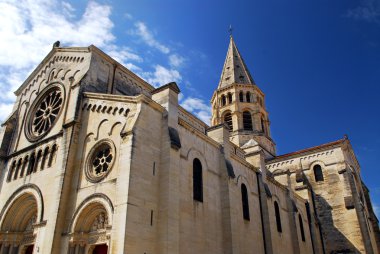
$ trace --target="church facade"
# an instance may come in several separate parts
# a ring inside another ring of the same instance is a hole
[[[174,82],[155,88],[94,46],[65,48],[55,44],[52,50],[15,93],[17,97],[12,113],[2,125],[0,140],[0,254],[61,253],[67,254],[132,253],[150,254],[159,253],[224,253],[228,254],[261,253],[265,254],[284,253],[379,253],[380,239],[378,221],[373,211],[368,190],[360,178],[360,167],[347,136],[333,142],[283,155],[277,155],[275,143],[271,138],[269,116],[265,104],[265,95],[255,83],[231,36],[220,82],[212,97],[212,118],[209,126],[181,107],[178,102],[179,88]]]

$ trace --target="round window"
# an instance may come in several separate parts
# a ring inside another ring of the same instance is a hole
[[[44,92],[41,93],[36,99],[34,104],[32,105],[31,110],[28,116],[28,120],[27,124],[26,133],[27,138],[31,141],[35,141],[41,138],[49,132],[55,123],[61,113],[64,100],[64,96],[61,89],[55,85],[50,87]]]
[[[111,169],[115,159],[115,148],[112,142],[108,140],[102,140],[95,145],[91,150],[88,156],[86,163],[87,164],[86,169],[86,175],[88,179],[92,182],[98,182],[108,175],[108,174]]]

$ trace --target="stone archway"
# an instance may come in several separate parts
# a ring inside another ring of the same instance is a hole
[[[107,210],[103,204],[99,202],[94,201],[81,208],[78,214],[70,234],[70,242],[69,253],[88,254],[107,254],[110,241],[111,229],[109,214]]]
[[[26,192],[17,197],[11,204],[3,216],[0,231],[0,244],[1,246],[0,253],[30,253],[30,249],[33,251],[36,234],[34,228],[37,221],[38,207],[36,198],[30,193]]]

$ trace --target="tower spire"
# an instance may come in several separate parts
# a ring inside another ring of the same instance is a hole
[[[270,123],[268,113],[265,106],[264,94],[261,90],[255,83],[234,41],[232,34],[232,27],[230,27],[230,41],[227,53],[218,87],[215,91],[211,100],[212,106],[212,125],[214,126],[225,123],[230,133],[230,141],[243,148],[255,152],[263,150],[266,158],[272,158],[276,153],[275,142],[271,139],[270,130]]]
[[[255,83],[235,43],[232,34],[232,27],[231,25],[229,30],[230,34],[230,41],[225,61],[218,87],[218,89],[228,86],[235,83],[240,84],[255,84]]]

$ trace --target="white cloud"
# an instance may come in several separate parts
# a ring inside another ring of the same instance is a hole
[[[182,80],[182,77],[178,71],[173,69],[168,69],[160,65],[156,65],[155,67],[155,71],[153,73],[149,72],[141,73],[142,77],[146,79],[149,83],[156,87],[158,87],[166,84],[170,82],[177,82],[177,83]]]
[[[176,68],[182,66],[185,60],[182,56],[172,53],[169,48],[158,41],[144,22],[134,22],[134,34],[144,41],[149,47],[154,48],[168,57],[170,68],[158,64],[153,66],[153,72],[143,72],[138,64],[143,62],[143,58],[131,48],[118,45],[115,36],[112,32],[114,24],[111,18],[112,10],[111,6],[93,1],[89,2],[81,15],[69,2],[54,0],[21,0],[17,1],[11,0],[0,0],[0,48],[3,48],[0,52],[0,122],[10,113],[15,97],[13,93],[23,82],[32,71],[50,51],[54,42],[60,40],[62,46],[87,46],[93,44],[101,48],[113,58],[148,81],[156,87],[173,81],[178,82],[182,81],[182,76]],[[125,19],[133,19],[132,15],[125,13]]]
[[[0,49],[0,102],[0,122],[9,114],[15,97],[13,93],[22,83],[26,79],[28,74],[38,65],[51,49],[54,42],[60,40],[64,46],[87,46],[93,44],[99,47],[133,71],[142,71],[139,67],[134,64],[134,62],[142,63],[142,58],[129,48],[117,46],[112,31],[114,25],[110,17],[112,9],[111,6],[90,1],[86,7],[83,14],[77,17],[75,14],[76,10],[67,2],[63,2],[56,0],[21,0],[17,1],[11,0],[0,0]]]
[[[179,93],[178,96],[178,100],[181,101],[184,97],[183,93]]]
[[[0,103],[0,119],[4,119],[4,120],[8,117],[10,112],[12,111],[13,105],[14,104],[6,103]]]
[[[126,65],[130,64],[129,61],[139,62],[139,63],[143,62],[143,61],[142,57],[137,54],[133,52],[133,50],[127,47],[119,47],[115,45],[110,45],[106,47],[107,51],[107,54],[113,58],[117,61],[126,66]]]
[[[157,49],[163,53],[166,54],[170,53],[170,49],[166,46],[157,41],[154,37],[152,33],[148,28],[143,22],[140,21],[135,23],[136,30],[134,32],[138,35],[139,35],[142,40],[148,45],[152,47]]]
[[[61,3],[63,9],[63,13],[66,14],[64,15],[72,18],[76,16],[72,13],[76,10],[75,9],[70,3],[64,1],[62,2]]]
[[[183,108],[184,108],[195,115],[207,124],[210,124],[211,114],[211,108],[208,103],[205,103],[202,99],[191,97],[187,97],[180,103]]]
[[[172,66],[177,68],[182,66],[184,64],[185,60],[186,59],[181,56],[177,54],[173,54],[169,56],[169,64]]]
[[[348,17],[350,17],[359,20],[364,20],[368,22],[380,24],[380,0],[361,0],[361,5],[353,9],[349,10],[348,11],[346,15]]]

